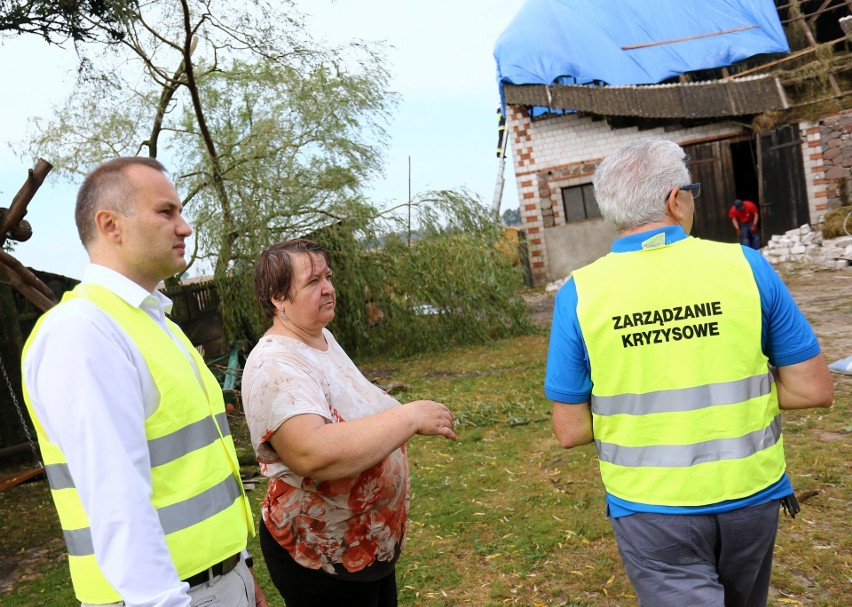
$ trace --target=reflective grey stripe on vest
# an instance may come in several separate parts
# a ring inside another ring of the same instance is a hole
[[[224,411],[223,413],[216,414],[215,417],[220,430],[223,437],[225,436],[229,436],[231,433],[228,420],[227,415]]]
[[[200,494],[178,503],[158,509],[158,514],[164,533],[169,534],[184,529],[209,518],[230,507],[241,494],[240,488],[234,476],[230,475],[220,483],[206,490]]]
[[[717,439],[689,445],[660,445],[636,447],[623,446],[596,440],[596,447],[601,461],[625,467],[650,467],[673,468],[686,467],[708,462],[745,458],[776,444],[782,434],[780,413],[774,419],[770,425],[765,428],[757,430],[740,437]]]
[[[241,495],[240,489],[235,476],[229,475],[223,481],[200,494],[178,503],[163,507],[157,511],[161,526],[167,535],[195,525],[215,515],[231,506]],[[63,530],[65,541],[70,556],[86,556],[94,554],[94,549],[90,528],[87,527],[71,531]]]
[[[167,435],[148,441],[148,448],[152,467],[159,466],[178,459],[186,454],[209,445],[219,439],[219,432],[216,426],[220,428],[223,436],[230,435],[226,413],[216,414],[216,423],[211,416],[204,418]]]
[[[208,417],[169,435],[148,442],[152,467],[170,462],[187,453],[215,442],[218,436],[215,426],[212,422],[212,418]],[[50,464],[45,466],[45,470],[51,490],[55,491],[76,487],[66,464]],[[216,414],[216,419],[223,436],[230,436],[230,431],[226,413]]]
[[[771,390],[771,385],[774,380],[770,372],[740,380],[729,382],[710,384],[682,389],[656,391],[643,394],[624,394],[612,396],[592,396],[591,403],[593,413],[600,416],[623,414],[638,415],[673,412],[684,412],[719,405],[739,403],[768,394]]]
[[[71,531],[63,530],[64,539],[70,556],[85,556],[94,554],[93,541],[91,535],[90,528],[86,527]]]
[[[75,486],[69,470],[67,464],[50,464],[45,466],[45,472],[47,476],[49,484],[51,490],[56,491],[71,488]]]

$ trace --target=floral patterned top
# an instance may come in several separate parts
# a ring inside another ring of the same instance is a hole
[[[300,565],[347,579],[371,580],[383,577],[391,572],[404,544],[410,493],[408,464],[404,446],[394,451],[380,463],[354,476],[332,481],[324,481],[295,474],[281,460],[267,440],[287,419],[300,414],[317,414],[332,424],[361,418],[398,406],[399,402],[365,378],[328,331],[323,330],[329,348],[323,353],[298,340],[279,335],[267,335],[261,338],[247,359],[242,378],[243,402],[252,442],[262,472],[269,480],[268,490],[262,509],[264,522],[272,535]]]

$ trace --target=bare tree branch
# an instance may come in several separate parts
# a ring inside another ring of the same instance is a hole
[[[182,82],[186,72],[186,59],[184,58],[171,78],[170,83],[165,85],[160,96],[150,135],[148,140],[149,156],[155,158],[157,157],[157,144],[160,133],[162,129],[163,119],[173,97]],[[189,55],[192,55],[197,45],[197,38],[193,38],[189,51]]]
[[[212,170],[213,184],[221,207],[225,232],[230,233],[232,224],[230,203],[222,175],[222,171],[214,141],[208,128],[194,72],[194,68],[191,57],[192,41],[195,29],[191,27],[190,16],[190,10],[187,0],[180,0],[184,13],[184,24],[185,36],[183,50],[185,68],[187,79],[187,86],[189,90],[195,115],[208,155]]]

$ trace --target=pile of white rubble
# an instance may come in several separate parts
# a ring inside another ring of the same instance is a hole
[[[808,263],[830,268],[843,268],[852,266],[852,236],[846,236],[830,239],[823,239],[821,231],[813,231],[810,225],[806,224],[781,235],[773,235],[767,244],[760,251],[768,261],[773,264],[788,262]]]

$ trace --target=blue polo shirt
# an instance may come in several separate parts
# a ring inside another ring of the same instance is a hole
[[[773,366],[787,366],[807,360],[820,353],[818,341],[811,327],[795,303],[786,286],[772,267],[757,250],[743,246],[743,253],[751,268],[760,297],[762,314],[762,350]],[[545,381],[545,396],[558,403],[576,404],[590,402],[592,386],[588,354],[577,315],[577,291],[573,279],[569,279],[556,295]],[[615,518],[641,512],[677,514],[711,514],[733,510],[781,498],[794,492],[786,472],[780,480],[763,490],[747,498],[694,507],[673,507],[631,502],[606,494],[607,514]],[[642,242],[659,233],[664,233],[666,246],[688,237],[680,226],[667,227],[622,237],[613,242],[611,252],[619,254],[642,254]]]

